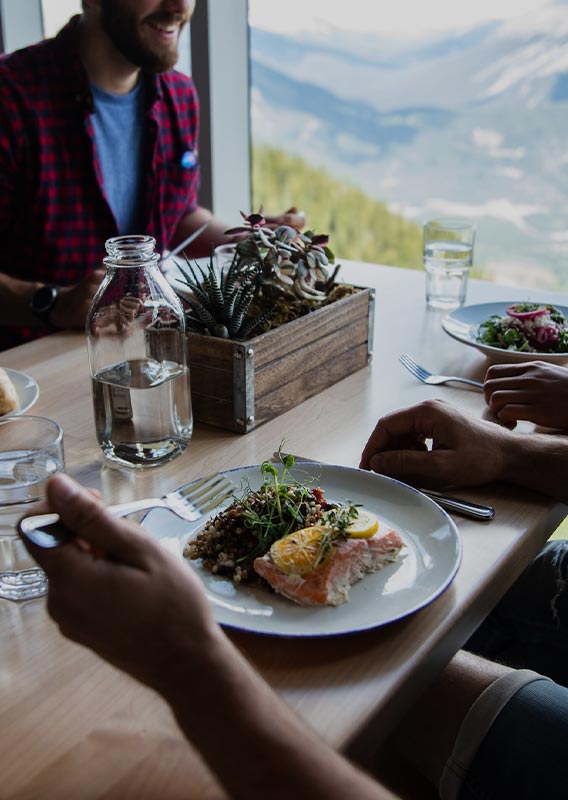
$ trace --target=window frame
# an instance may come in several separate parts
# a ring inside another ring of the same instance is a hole
[[[201,113],[200,156],[202,175],[200,202],[213,210],[216,215],[230,224],[236,223],[239,210],[250,211],[252,199],[252,176],[250,94],[250,41],[248,21],[248,0],[198,0],[191,25],[192,73],[199,93]]]
[[[19,0],[0,0],[0,52],[9,52],[39,41],[43,36],[43,13],[41,0],[28,0],[24,3]]]

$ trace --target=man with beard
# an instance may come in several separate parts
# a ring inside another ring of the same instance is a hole
[[[83,328],[88,308],[103,275],[101,265],[105,240],[117,235],[143,233],[155,236],[159,253],[177,246],[207,221],[209,225],[187,252],[191,258],[209,254],[211,247],[227,241],[224,225],[198,204],[198,99],[192,79],[171,69],[177,61],[179,32],[192,16],[196,0],[83,0],[83,10],[52,39],[13,53],[0,61],[0,229],[4,235],[0,256],[0,351],[58,328]],[[284,216],[272,221],[288,221]]]

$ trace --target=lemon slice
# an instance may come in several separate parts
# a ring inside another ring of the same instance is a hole
[[[371,512],[363,508],[358,508],[358,518],[346,529],[346,533],[352,538],[369,538],[375,534],[379,527],[379,522],[377,517]]]
[[[273,561],[280,570],[286,573],[293,573],[301,576],[309,574],[326,562],[331,554],[332,550],[330,544],[333,538],[332,529],[322,526],[311,526],[287,535],[273,543],[270,549],[270,554]]]

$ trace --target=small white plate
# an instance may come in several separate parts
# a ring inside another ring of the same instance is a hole
[[[310,463],[297,463],[291,473],[303,483],[313,477],[311,485],[322,487],[328,500],[359,502],[379,516],[382,531],[396,528],[406,545],[396,562],[366,576],[351,588],[349,600],[339,607],[302,607],[264,587],[235,586],[230,579],[216,576],[203,568],[199,561],[188,561],[201,581],[212,604],[217,621],[222,625],[252,632],[284,636],[311,637],[343,634],[375,628],[400,619],[429,604],[447,588],[455,576],[461,561],[462,547],[457,529],[450,517],[432,501],[413,488],[384,476],[356,469]],[[180,520],[167,510],[155,509],[146,516],[143,525],[175,552],[171,537],[180,541],[179,548],[202,529],[205,521],[192,525]],[[254,490],[261,486],[260,466],[253,466],[226,472],[238,486],[247,479]]]
[[[4,367],[6,373],[14,385],[18,397],[19,403],[18,408],[2,416],[4,417],[25,414],[35,403],[39,396],[39,387],[36,381],[32,377],[25,373]]]
[[[477,337],[480,325],[493,315],[506,316],[506,308],[516,304],[526,302],[526,299],[507,302],[489,303],[465,306],[454,311],[441,321],[444,331],[462,343],[476,348],[494,363],[502,363],[525,362],[537,360],[560,364],[568,363],[568,353],[551,354],[505,350],[478,342]],[[564,316],[568,321],[568,308],[554,303],[553,304]]]

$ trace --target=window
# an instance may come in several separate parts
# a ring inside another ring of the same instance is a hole
[[[69,19],[73,15],[81,12],[81,0],[42,0],[42,5],[44,29],[44,38],[53,37],[63,26]]]
[[[274,206],[295,202],[304,205],[311,224],[331,234],[336,251],[345,257],[420,267],[420,223],[435,215],[462,215],[477,220],[476,273],[502,283],[555,289],[568,288],[568,232],[565,219],[568,211],[568,53],[566,39],[566,5],[560,0],[479,0],[474,4],[401,0],[388,7],[359,0],[340,5],[324,0],[250,0],[252,105],[253,189],[255,201]]]

